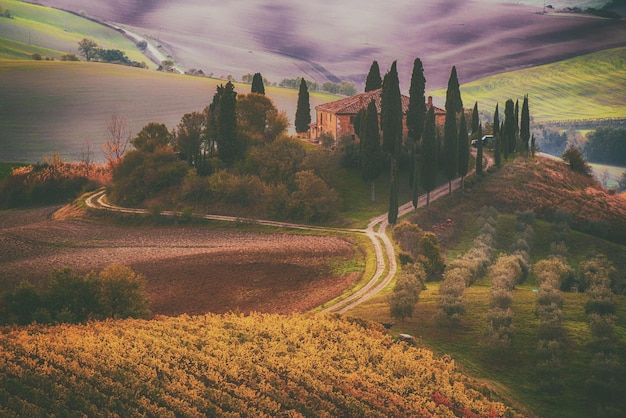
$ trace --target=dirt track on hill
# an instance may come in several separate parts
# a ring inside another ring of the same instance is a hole
[[[358,274],[335,276],[330,267],[332,263],[351,258],[354,254],[354,248],[348,240],[331,236],[315,236],[277,233],[254,233],[228,229],[217,230],[202,226],[176,227],[134,227],[103,224],[80,220],[51,220],[55,207],[31,210],[0,212],[0,289],[10,288],[24,279],[42,285],[52,269],[68,266],[80,273],[98,271],[108,264],[117,263],[127,265],[148,278],[147,289],[152,301],[152,313],[172,315],[184,313],[197,314],[206,312],[251,311],[286,313],[308,310],[340,294],[358,278]]]

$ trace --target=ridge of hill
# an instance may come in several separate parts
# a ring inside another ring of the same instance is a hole
[[[321,416],[452,417],[521,416],[512,409],[490,398],[497,397],[489,388],[466,377],[448,356],[437,358],[428,350],[394,342],[381,325],[337,316],[303,315],[284,316],[253,314],[249,315],[227,314],[220,315],[161,317],[151,321],[134,320],[95,322],[84,325],[43,327],[37,326],[0,330],[0,413],[23,415],[52,414],[60,416],[77,414],[94,415],[105,414],[167,416]]]

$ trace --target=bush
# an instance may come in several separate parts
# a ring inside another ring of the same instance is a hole
[[[561,158],[568,164],[571,170],[584,174],[584,175],[591,176],[592,172],[592,168],[585,160],[580,151],[576,148],[570,146],[563,154]]]
[[[98,304],[99,302],[99,312],[103,318],[146,318],[150,315],[149,304],[149,300],[145,292],[145,277],[134,272],[128,267],[116,264],[112,264],[104,268],[98,275],[99,283]]]
[[[112,174],[113,179],[112,184],[108,191],[108,195],[111,200],[125,206],[135,206],[171,187],[182,185],[188,170],[187,165],[177,157],[171,149],[159,149],[152,153],[146,153],[135,150],[128,153],[123,158],[114,168]]]
[[[339,212],[341,201],[341,197],[335,190],[328,187],[326,183],[311,171],[301,171],[296,174],[296,191],[290,196],[290,212],[293,218],[307,222],[316,222],[329,220],[335,217]]]
[[[23,281],[12,290],[4,293],[1,299],[5,308],[4,322],[24,325],[34,321],[46,324],[55,323],[83,323],[89,320],[112,318],[145,318],[149,316],[149,300],[144,288],[145,278],[133,272],[130,268],[114,264],[104,268],[98,276],[92,272],[85,275],[79,275],[69,268],[57,269],[51,272],[47,287],[42,291],[38,291],[29,281]]]

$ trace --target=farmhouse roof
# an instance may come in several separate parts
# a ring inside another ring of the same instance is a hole
[[[338,115],[355,115],[362,109],[367,107],[372,99],[374,100],[379,114],[381,110],[381,103],[382,89],[378,89],[345,98],[336,101],[330,102],[316,106],[316,110],[323,111]],[[401,94],[402,112],[406,113],[408,109],[410,98],[407,96]],[[432,104],[432,97],[428,97],[427,109],[429,109]],[[445,114],[444,110],[435,107],[435,114],[441,112]]]

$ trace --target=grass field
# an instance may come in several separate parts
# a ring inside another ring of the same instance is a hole
[[[120,33],[110,28],[72,14],[58,10],[13,0],[2,0],[2,6],[11,11],[12,19],[0,18],[0,39],[0,54],[0,58],[24,59],[24,55],[30,55],[34,52],[38,52],[47,57],[58,59],[65,53],[71,53],[78,54],[78,42],[84,38],[93,39],[101,47],[107,49],[121,49],[131,60],[149,63],[149,61],[134,44]],[[38,51],[33,45],[44,49]]]
[[[500,103],[500,110],[503,114],[504,103],[507,99],[520,100],[520,106],[524,95],[528,93],[531,118],[536,122],[567,120],[583,120],[613,118],[626,118],[626,97],[623,92],[626,81],[626,47],[622,47],[598,52],[551,64],[509,72],[481,79],[461,86],[461,94],[466,107],[472,107],[477,100],[480,111],[493,117],[496,103]],[[445,97],[445,90],[433,92],[434,96]]]
[[[110,64],[77,62],[22,61],[0,60],[0,128],[0,143],[3,149],[0,155],[0,161],[30,163],[40,161],[54,152],[69,160],[78,160],[88,143],[92,143],[93,158],[100,161],[105,160],[100,148],[107,136],[106,126],[112,115],[116,114],[126,119],[132,136],[149,122],[165,123],[170,129],[174,128],[185,113],[202,110],[211,103],[217,85],[226,83],[220,80],[171,74]],[[265,92],[274,102],[277,108],[285,111],[290,120],[294,119],[297,102],[297,90],[268,87]],[[332,95],[311,93],[310,102],[312,110],[316,105],[335,99]],[[236,91],[241,94],[249,93],[250,85],[235,83]]]

